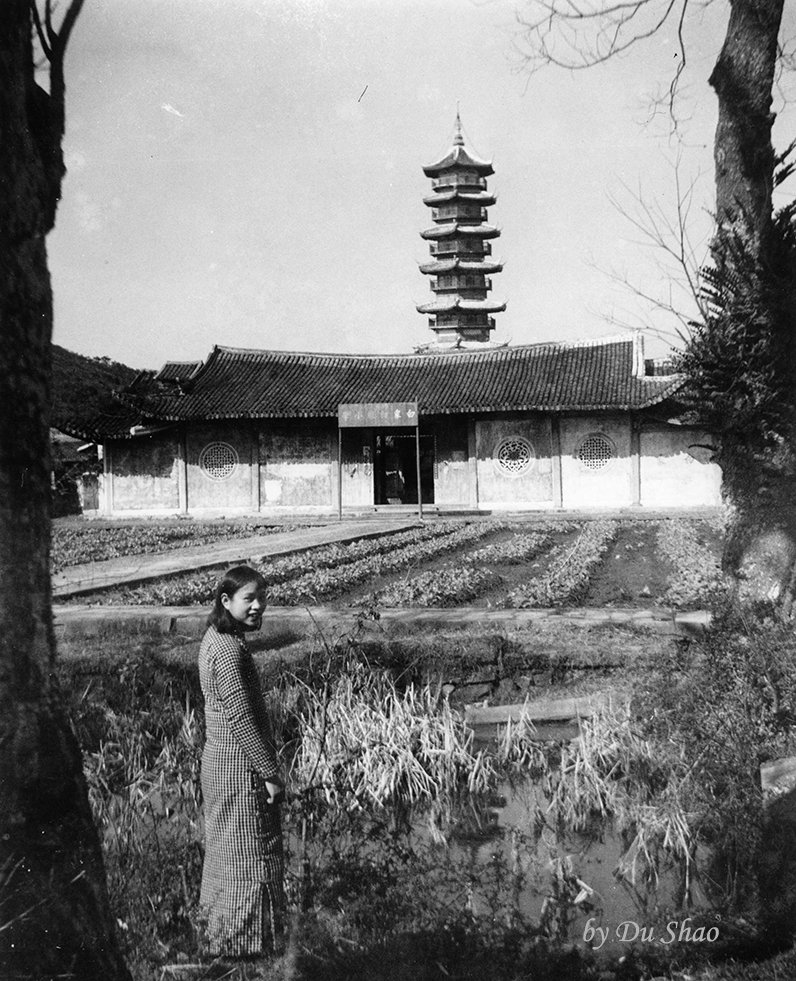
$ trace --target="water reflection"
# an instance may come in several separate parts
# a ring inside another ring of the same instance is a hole
[[[537,924],[546,935],[568,942],[583,941],[588,925],[608,931],[600,950],[615,955],[622,944],[618,927],[623,923],[645,925],[675,907],[680,883],[676,874],[663,876],[654,884],[618,874],[628,844],[609,821],[596,817],[581,833],[554,826],[543,785],[519,772],[501,781],[495,793],[485,799],[468,801],[452,822],[449,847],[452,861],[464,860],[470,869],[471,888],[468,901],[475,915],[489,915],[495,911],[494,872],[500,867],[502,916]],[[538,734],[554,754],[559,742],[577,737],[577,724],[540,725]],[[482,745],[494,740],[494,727],[478,730],[477,739]]]

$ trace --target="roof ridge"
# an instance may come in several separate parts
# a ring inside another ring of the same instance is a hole
[[[558,342],[554,342],[557,346],[569,348],[581,348],[602,346],[606,346],[610,344],[622,343],[635,344],[635,339],[634,335],[620,334],[615,334],[597,338],[590,338],[566,340]]]
[[[337,359],[350,360],[397,359],[404,358],[413,359],[418,356],[412,352],[385,352],[369,353],[308,351],[267,348],[238,347],[222,345],[216,345],[213,350],[220,353],[316,357],[323,359]],[[566,340],[552,340],[515,345],[482,351],[458,351],[450,353],[459,357],[468,354],[482,355],[493,354],[497,350],[504,352],[520,351],[532,349],[564,349],[597,347],[620,343],[632,344],[635,338],[622,333],[604,337]]]

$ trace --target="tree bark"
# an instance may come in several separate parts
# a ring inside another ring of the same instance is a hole
[[[731,263],[721,247],[721,233],[730,228],[747,240],[748,249],[759,255],[762,267],[774,267],[773,214],[773,191],[775,156],[772,141],[772,97],[784,0],[730,0],[730,15],[725,41],[709,81],[718,96],[719,113],[714,145],[717,233],[712,252],[718,268]],[[751,454],[748,447],[723,446],[719,457],[725,462],[725,485],[736,510],[726,541],[725,566],[734,576],[740,598],[778,603],[790,614],[796,597],[796,494],[793,487],[796,450],[792,401],[796,398],[796,317],[790,312],[796,303],[796,268],[788,283],[782,283],[792,302],[777,304],[777,330],[784,333],[783,343],[777,345],[784,358],[776,370],[788,372],[793,382],[791,404],[783,407],[784,430],[778,446]]]
[[[741,215],[761,236],[765,235],[771,223],[774,157],[771,135],[774,118],[772,111],[772,93],[778,54],[778,38],[785,0],[730,0],[730,16],[723,46],[709,80],[718,97],[719,113],[714,145],[717,220],[719,224],[732,223]]]
[[[0,5],[0,325],[0,577],[0,786],[0,974],[4,977],[35,978],[130,979],[116,943],[99,843],[89,807],[80,751],[64,712],[53,671],[55,656],[49,572],[50,512],[49,423],[50,395],[50,345],[53,309],[45,239],[53,224],[62,181],[63,90],[48,94],[35,83],[29,0],[4,0]]]

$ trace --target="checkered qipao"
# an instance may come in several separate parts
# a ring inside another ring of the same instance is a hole
[[[230,955],[257,954],[268,949],[276,934],[276,922],[283,906],[283,851],[279,805],[268,805],[265,781],[277,775],[278,767],[267,713],[257,671],[242,637],[219,632],[210,626],[202,642],[199,657],[200,679],[205,701],[206,741],[202,759],[202,783],[205,823],[205,854],[200,901],[208,916],[208,931],[211,953]]]

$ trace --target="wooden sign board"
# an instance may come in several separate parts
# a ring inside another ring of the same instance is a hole
[[[378,428],[401,427],[417,427],[419,420],[418,402],[396,402],[394,403],[369,403],[339,404],[338,409],[338,422],[340,428],[358,428],[373,427]]]

